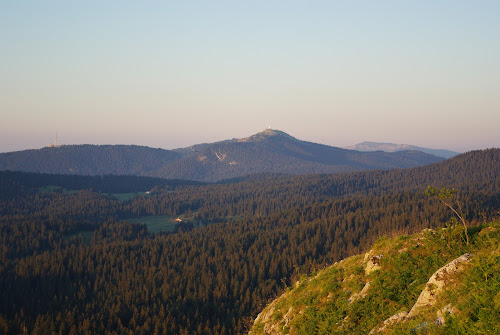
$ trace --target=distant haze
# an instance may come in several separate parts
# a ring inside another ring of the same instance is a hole
[[[347,149],[361,151],[378,151],[393,152],[409,150],[416,150],[420,151],[441,157],[446,158],[450,158],[458,154],[458,152],[440,149],[434,149],[426,148],[405,144],[384,143],[372,142],[367,141],[351,146],[346,147],[343,149]]]
[[[0,152],[43,147],[54,141],[58,131],[61,144],[132,144],[171,149],[202,143],[249,136],[270,125],[303,140],[341,147],[365,141],[403,143],[430,148],[442,148],[460,152],[500,146],[498,127],[500,123],[500,5],[499,1],[261,1],[181,1],[153,2],[88,0],[84,2],[70,1],[0,2]]]

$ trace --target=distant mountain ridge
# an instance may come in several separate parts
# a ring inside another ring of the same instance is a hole
[[[423,152],[448,159],[459,154],[460,153],[444,149],[434,149],[405,144],[386,143],[382,142],[375,142],[365,141],[352,146],[344,147],[344,149],[354,150],[366,152],[369,151],[375,151],[394,152],[410,150],[414,150]]]
[[[89,175],[104,175],[108,174],[123,175],[147,175],[149,171],[154,171],[170,161],[176,160],[182,157],[179,153],[167,150],[133,145],[89,145],[65,145],[57,147],[48,147],[39,149],[19,151],[0,154],[0,170],[5,170],[46,173]]]
[[[258,173],[313,174],[324,173],[335,173],[379,169],[407,168],[439,162],[443,158],[418,151],[378,152],[363,152],[345,149],[299,140],[288,134],[279,130],[268,129],[246,138],[228,140],[212,143],[206,143],[174,150],[155,149],[147,147],[123,145],[73,145],[22,151],[0,154],[0,170],[5,170],[65,174],[94,175],[104,175],[108,174],[148,176],[175,179],[185,179],[212,182]]]

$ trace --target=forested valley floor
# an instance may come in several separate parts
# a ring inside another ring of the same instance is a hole
[[[259,175],[212,184],[138,177],[112,176],[96,177],[46,175],[4,171],[0,175],[0,334],[238,334],[246,332],[261,309],[299,276],[324,267],[346,257],[363,251],[379,237],[419,231],[426,227],[443,227],[454,214],[437,200],[426,196],[423,192],[428,185],[458,189],[459,201],[468,223],[473,225],[498,216],[500,208],[500,149],[492,149],[467,153],[439,163],[412,169],[309,176]],[[152,234],[146,225],[127,221],[139,217],[162,215],[182,218],[174,230]]]

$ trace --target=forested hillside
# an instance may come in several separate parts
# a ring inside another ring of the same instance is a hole
[[[442,158],[416,151],[406,151],[394,153],[378,152],[359,152],[298,140],[289,135],[279,131],[269,129],[245,139],[236,139],[207,144],[196,145],[188,148],[173,150],[155,149],[147,147],[118,145],[74,145],[6,153],[0,154],[0,170],[61,174],[94,175],[135,175],[174,179],[185,179],[212,182],[259,173],[282,173],[298,175],[317,173],[334,173],[380,169],[406,168],[439,162]]]
[[[4,172],[0,174],[0,302],[0,332],[17,334],[25,331],[38,334],[124,333],[235,334],[247,332],[254,318],[268,302],[299,277],[353,254],[363,251],[380,236],[443,226],[451,215],[445,206],[423,193],[427,185],[458,188],[466,219],[473,225],[487,218],[497,217],[500,206],[500,150],[492,149],[464,154],[440,163],[407,170],[373,171],[336,175],[290,176],[258,175],[218,184],[200,185],[191,183],[158,181],[131,177],[73,177],[71,183],[63,177]],[[187,222],[179,223],[175,232],[151,234],[145,225],[122,221],[140,216],[165,214],[185,217]],[[111,194],[138,190],[152,192],[121,200]],[[138,185],[142,182],[144,187],[124,189],[122,184]],[[106,187],[98,184],[106,180]]]
[[[50,147],[34,150],[27,150],[0,154],[0,170],[6,170],[58,174],[95,175],[144,175],[161,167],[168,162],[178,159],[182,156],[172,151],[161,149],[156,149],[142,146],[126,145],[67,145],[58,147]]]
[[[23,194],[35,192],[41,188],[48,187],[53,187],[54,189],[81,190],[91,190],[99,193],[123,193],[144,192],[159,188],[168,189],[174,189],[180,186],[195,185],[202,185],[205,183],[193,181],[133,176],[120,176],[114,175],[94,176],[65,175],[32,173],[5,171],[0,171],[0,186],[2,190],[0,196],[7,197],[13,197],[18,194]]]
[[[215,181],[242,176],[247,174],[264,173],[281,173],[297,175],[320,173],[336,173],[377,169],[383,169],[406,168],[438,162],[443,159],[417,151],[407,151],[394,153],[380,152],[361,152],[298,140],[282,131],[268,129],[247,138],[225,141],[197,147],[185,157],[177,161],[169,163],[150,175],[159,177],[190,179],[206,181]]]

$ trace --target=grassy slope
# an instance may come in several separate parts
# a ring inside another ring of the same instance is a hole
[[[372,246],[371,255],[384,255],[380,261],[381,269],[365,275],[366,257],[360,254],[346,259],[309,277],[303,277],[280,297],[267,306],[252,327],[250,334],[367,334],[385,320],[399,312],[410,310],[432,274],[450,261],[467,252],[473,253],[473,257],[465,272],[455,275],[435,305],[413,318],[387,328],[384,334],[476,334],[500,333],[500,220],[470,229],[471,243],[468,247],[463,239],[463,230],[459,226],[434,232],[426,231],[414,235],[380,239]],[[457,309],[453,315],[447,314],[445,326],[438,326],[434,323],[437,318],[437,311],[450,303]],[[350,302],[355,294],[360,292],[369,280],[370,284],[366,296]]]

